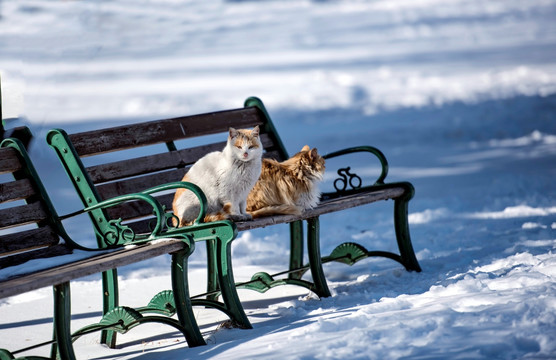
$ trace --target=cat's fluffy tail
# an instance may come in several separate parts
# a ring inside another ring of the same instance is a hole
[[[299,215],[302,213],[302,209],[295,205],[284,204],[280,205],[273,205],[269,206],[250,212],[253,218],[258,218],[266,216],[277,215]]]

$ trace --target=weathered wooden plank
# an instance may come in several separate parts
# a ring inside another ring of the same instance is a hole
[[[378,201],[391,199],[395,199],[403,195],[406,190],[402,187],[395,187],[395,188],[364,192],[359,194],[351,195],[321,202],[316,208],[306,211],[300,215],[279,215],[260,218],[252,221],[240,222],[236,223],[238,230],[241,231],[264,227],[277,224],[288,223],[299,220],[303,220],[341,210],[372,203]],[[142,220],[128,224],[138,233],[146,233],[150,231],[148,226],[149,220]],[[174,195],[166,195],[161,201],[161,203],[171,203]],[[121,212],[113,213],[115,215],[124,216],[130,209],[122,209]],[[150,213],[143,211],[142,216],[146,216]],[[166,208],[172,209],[171,205]]]
[[[259,218],[252,221],[240,222],[236,223],[238,230],[241,231],[284,223],[289,223],[298,220],[304,220],[325,214],[341,210],[355,207],[371,203],[382,200],[394,199],[399,197],[405,193],[404,187],[395,188],[366,192],[321,202],[315,209],[306,210],[302,215],[282,215]]]
[[[213,134],[227,131],[230,126],[239,128],[263,125],[262,114],[258,108],[252,107],[210,113],[127,125],[73,134],[69,136],[78,154],[82,157],[141,146],[148,145]]]
[[[166,171],[148,175],[126,179],[120,181],[102,184],[96,187],[99,194],[103,199],[108,199],[117,196],[139,192],[152,187],[171,182],[181,181],[188,169],[176,169],[174,170]]]
[[[127,265],[158,256],[179,251],[185,248],[185,244],[181,240],[175,239],[168,239],[168,241],[159,241],[110,251],[110,250],[101,251],[92,253],[91,257],[81,260],[76,261],[69,256],[66,263],[61,263],[60,259],[51,268],[5,280],[0,281],[0,298],[3,298],[23,293],[44,287],[58,284],[111,269]]]
[[[34,203],[3,209],[0,210],[0,228],[6,228],[19,225],[23,225],[32,223],[36,223],[47,218],[47,216],[40,202],[34,202]]]
[[[226,141],[215,143],[174,151],[156,154],[109,163],[92,166],[88,167],[87,169],[92,181],[96,184],[154,172],[158,172],[174,168],[182,168],[195,163],[198,159],[211,152],[216,151],[220,151],[226,146]],[[270,148],[275,147],[268,135],[264,134],[260,136],[264,148]]]
[[[31,181],[28,179],[22,179],[20,180],[14,181],[0,184],[0,203],[11,201],[26,199],[35,194]]]
[[[19,158],[15,149],[10,147],[0,148],[0,174],[8,173],[10,172],[14,172],[22,168],[21,162]]]
[[[20,251],[25,251],[41,247],[51,246],[60,242],[59,237],[54,230],[47,226],[45,227],[37,228],[10,234],[0,236],[0,255],[6,255]]]
[[[109,215],[112,219],[116,219],[120,218],[126,220],[134,219],[152,215],[152,209],[149,205],[144,202],[137,201],[127,202],[127,203],[112,207],[107,210]],[[174,193],[173,193],[156,196],[156,198],[161,204],[166,206],[167,209],[171,209]]]
[[[23,264],[30,260],[50,258],[63,255],[71,254],[72,249],[68,247],[63,244],[39,248],[34,250],[0,258],[0,269]],[[3,287],[2,282],[0,282],[0,287]]]
[[[200,158],[210,152],[222,150],[226,144],[226,141],[217,143],[181,150],[162,153],[115,162],[88,167],[87,169],[92,181],[96,184],[149,173],[162,171],[174,168],[182,168],[192,164]]]

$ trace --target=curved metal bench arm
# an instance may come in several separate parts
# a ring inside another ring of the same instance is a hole
[[[189,182],[173,182],[150,188],[141,192],[141,193],[146,194],[153,194],[159,192],[183,188],[192,191],[199,201],[200,205],[200,209],[198,217],[195,219],[194,224],[195,225],[202,223],[206,214],[207,205],[207,201],[206,197],[201,188],[194,184]]]
[[[354,147],[344,149],[327,154],[322,157],[325,159],[327,159],[344,155],[353,153],[362,152],[367,152],[371,153],[376,156],[379,160],[381,164],[382,170],[380,175],[375,182],[376,185],[380,184],[384,184],[384,181],[388,173],[388,162],[384,154],[378,149],[374,147],[370,146],[360,146]]]

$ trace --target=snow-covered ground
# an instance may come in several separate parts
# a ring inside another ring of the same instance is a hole
[[[7,125],[29,124],[36,137],[30,148],[60,213],[76,210],[75,196],[53,154],[44,144],[44,134],[54,126],[70,131],[238,107],[247,96],[256,95],[263,99],[291,154],[307,143],[323,153],[350,146],[370,144],[379,147],[390,160],[389,180],[411,180],[417,193],[410,205],[411,234],[423,273],[408,273],[389,260],[366,260],[351,268],[337,263],[325,266],[333,296],[322,300],[297,287],[279,287],[265,294],[239,291],[254,330],[220,328],[224,315],[204,308],[196,309],[208,346],[189,349],[180,334],[164,326],[144,325],[120,337],[120,347],[114,350],[101,347],[96,336],[83,337],[75,343],[79,358],[204,359],[322,359],[414,359],[556,359],[556,79],[556,2],[549,0],[465,0],[225,1],[0,1],[0,69],[4,117],[21,116]],[[321,217],[322,253],[329,253],[340,241],[355,240],[371,249],[394,250],[391,203],[382,203]],[[51,334],[51,290],[47,288],[0,301],[0,348],[16,349],[48,339]],[[287,226],[279,226],[240,234],[233,247],[234,272],[238,280],[247,280],[255,271],[281,271],[287,263]],[[143,306],[152,294],[169,287],[168,257],[161,258],[122,269],[122,303]],[[99,277],[91,277],[72,283],[74,329],[99,318],[100,310]],[[192,294],[204,291],[203,249],[200,245],[189,261]],[[378,163],[354,156],[348,164],[360,175],[377,176]],[[67,225],[79,237],[91,236],[80,222]]]

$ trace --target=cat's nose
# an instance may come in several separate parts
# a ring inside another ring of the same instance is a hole
[[[250,155],[246,152],[243,153],[243,158],[248,158],[248,155]]]

